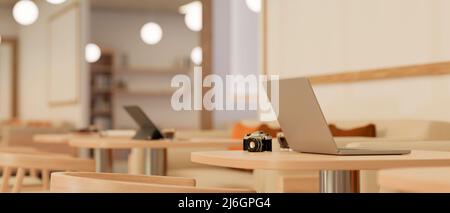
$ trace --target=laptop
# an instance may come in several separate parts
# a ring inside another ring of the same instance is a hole
[[[127,112],[133,119],[138,125],[140,128],[137,132],[133,139],[144,140],[153,140],[164,139],[163,134],[161,134],[161,132],[140,107],[136,106],[125,106],[124,108]]]
[[[408,150],[377,150],[355,149],[348,149],[338,148],[312,88],[311,84],[307,78],[295,78],[293,79],[280,79],[279,84],[280,91],[279,98],[279,116],[278,120],[291,149],[298,152],[318,154],[337,155],[402,155],[412,153]]]

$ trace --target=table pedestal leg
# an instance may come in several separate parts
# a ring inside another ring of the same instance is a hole
[[[137,148],[133,148],[129,156],[128,165],[128,173],[134,175],[142,175],[146,174],[145,171],[146,163],[146,151],[145,149]]]
[[[81,158],[86,159],[90,159],[92,158],[91,155],[92,157],[91,153],[91,149],[85,148],[79,148],[78,151],[78,157]]]
[[[110,156],[109,155],[108,150],[98,149],[94,149],[94,156],[96,167],[96,172],[112,173],[112,168],[110,164],[111,160]]]
[[[145,171],[146,175],[166,176],[165,166],[166,162],[166,157],[165,155],[166,153],[164,149],[147,149],[146,152],[146,157],[145,161],[146,165]]]
[[[359,179],[359,171],[334,171],[326,170],[320,172],[320,192],[323,193],[360,193],[359,184],[360,184]]]

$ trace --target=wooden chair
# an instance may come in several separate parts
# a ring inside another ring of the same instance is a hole
[[[29,147],[20,147],[4,146],[0,146],[0,152],[5,153],[5,152],[8,153],[27,154],[46,154],[55,155],[55,153],[52,153],[40,150],[35,148]],[[65,156],[67,156],[68,155],[63,155]],[[61,154],[62,157],[63,154]]]
[[[15,178],[15,182],[12,189],[12,192],[16,193],[20,192],[23,186],[23,181],[28,170],[31,173],[38,171],[42,171],[42,190],[49,190],[49,179],[51,171],[95,171],[95,164],[93,160],[83,159],[79,159],[63,155],[51,154],[38,151],[29,150],[25,153],[21,153],[16,150],[2,151],[0,149],[0,168],[2,168],[2,175],[0,188],[0,192],[9,192],[9,181],[14,171],[16,171]]]
[[[66,193],[251,193],[255,191],[244,189],[234,189],[212,188],[197,188],[195,179],[175,177],[149,176],[141,176],[122,174],[89,173],[54,173],[51,177],[51,192]]]
[[[27,154],[42,154],[44,155],[49,154],[53,154],[43,151],[39,150],[35,148],[27,147],[14,147],[4,146],[0,146],[0,152],[5,153]],[[38,174],[39,172],[35,169],[29,169],[29,179],[26,178],[28,177],[24,177],[24,182],[33,182],[31,185],[37,185],[34,183],[38,178]],[[17,171],[17,169],[10,169],[10,173],[16,173]],[[2,169],[1,171],[0,169],[0,175],[4,174],[3,173]],[[30,181],[28,181],[30,179],[34,179]]]

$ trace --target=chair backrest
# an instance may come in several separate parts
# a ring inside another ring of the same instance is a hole
[[[67,154],[73,156],[77,156],[77,149],[66,144],[50,144],[34,143],[33,137],[38,134],[50,134],[67,133],[69,130],[64,127],[41,127],[25,126],[22,125],[18,126],[4,126],[2,129],[2,145],[7,146],[12,146],[31,147],[50,152],[63,154]]]
[[[148,176],[142,176],[119,174],[86,173],[85,173],[53,173],[51,179],[51,192],[66,193],[247,193],[254,192],[254,191],[243,189],[204,188],[198,188],[197,189],[195,179],[174,177]]]
[[[39,152],[39,150],[33,148],[25,147],[14,147],[4,146],[0,146],[0,152],[18,153],[32,153]]]
[[[0,166],[3,170],[0,192],[8,192],[9,188],[9,180],[11,177],[14,170],[16,170],[15,183],[11,192],[20,192],[22,187],[22,182],[27,170],[38,170],[42,171],[43,182],[44,188],[48,188],[48,174],[52,171],[95,171],[95,164],[93,160],[73,158],[73,157],[63,155],[51,154],[43,152],[26,150],[20,153],[18,150],[12,150],[6,151],[0,151]]]

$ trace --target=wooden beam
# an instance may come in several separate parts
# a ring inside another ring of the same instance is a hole
[[[450,74],[450,62],[441,62],[439,63],[426,64],[407,66],[401,67],[387,68],[377,69],[362,71],[353,71],[334,74],[313,76],[309,77],[311,81],[311,83],[316,85],[321,84],[351,83],[363,81],[379,80],[386,79],[402,78],[424,76],[428,76],[445,75]]]
[[[202,62],[203,79],[208,75],[212,74],[213,62],[213,48],[212,26],[213,22],[212,11],[212,4],[213,4],[212,0],[202,0],[203,10],[203,28],[201,34],[201,43],[203,54],[203,64]],[[206,130],[213,128],[212,117],[213,116],[212,112],[205,109],[201,111],[201,129]],[[208,88],[203,88],[203,95],[208,91]]]
[[[12,87],[12,99],[11,101],[12,113],[11,115],[13,119],[18,118],[19,118],[19,101],[18,96],[19,82],[18,75],[19,77],[18,63],[18,59],[19,55],[18,50],[18,39],[15,37],[2,37],[2,42],[6,44],[10,44],[12,47],[12,52],[13,56],[12,60],[12,73],[11,77]]]

